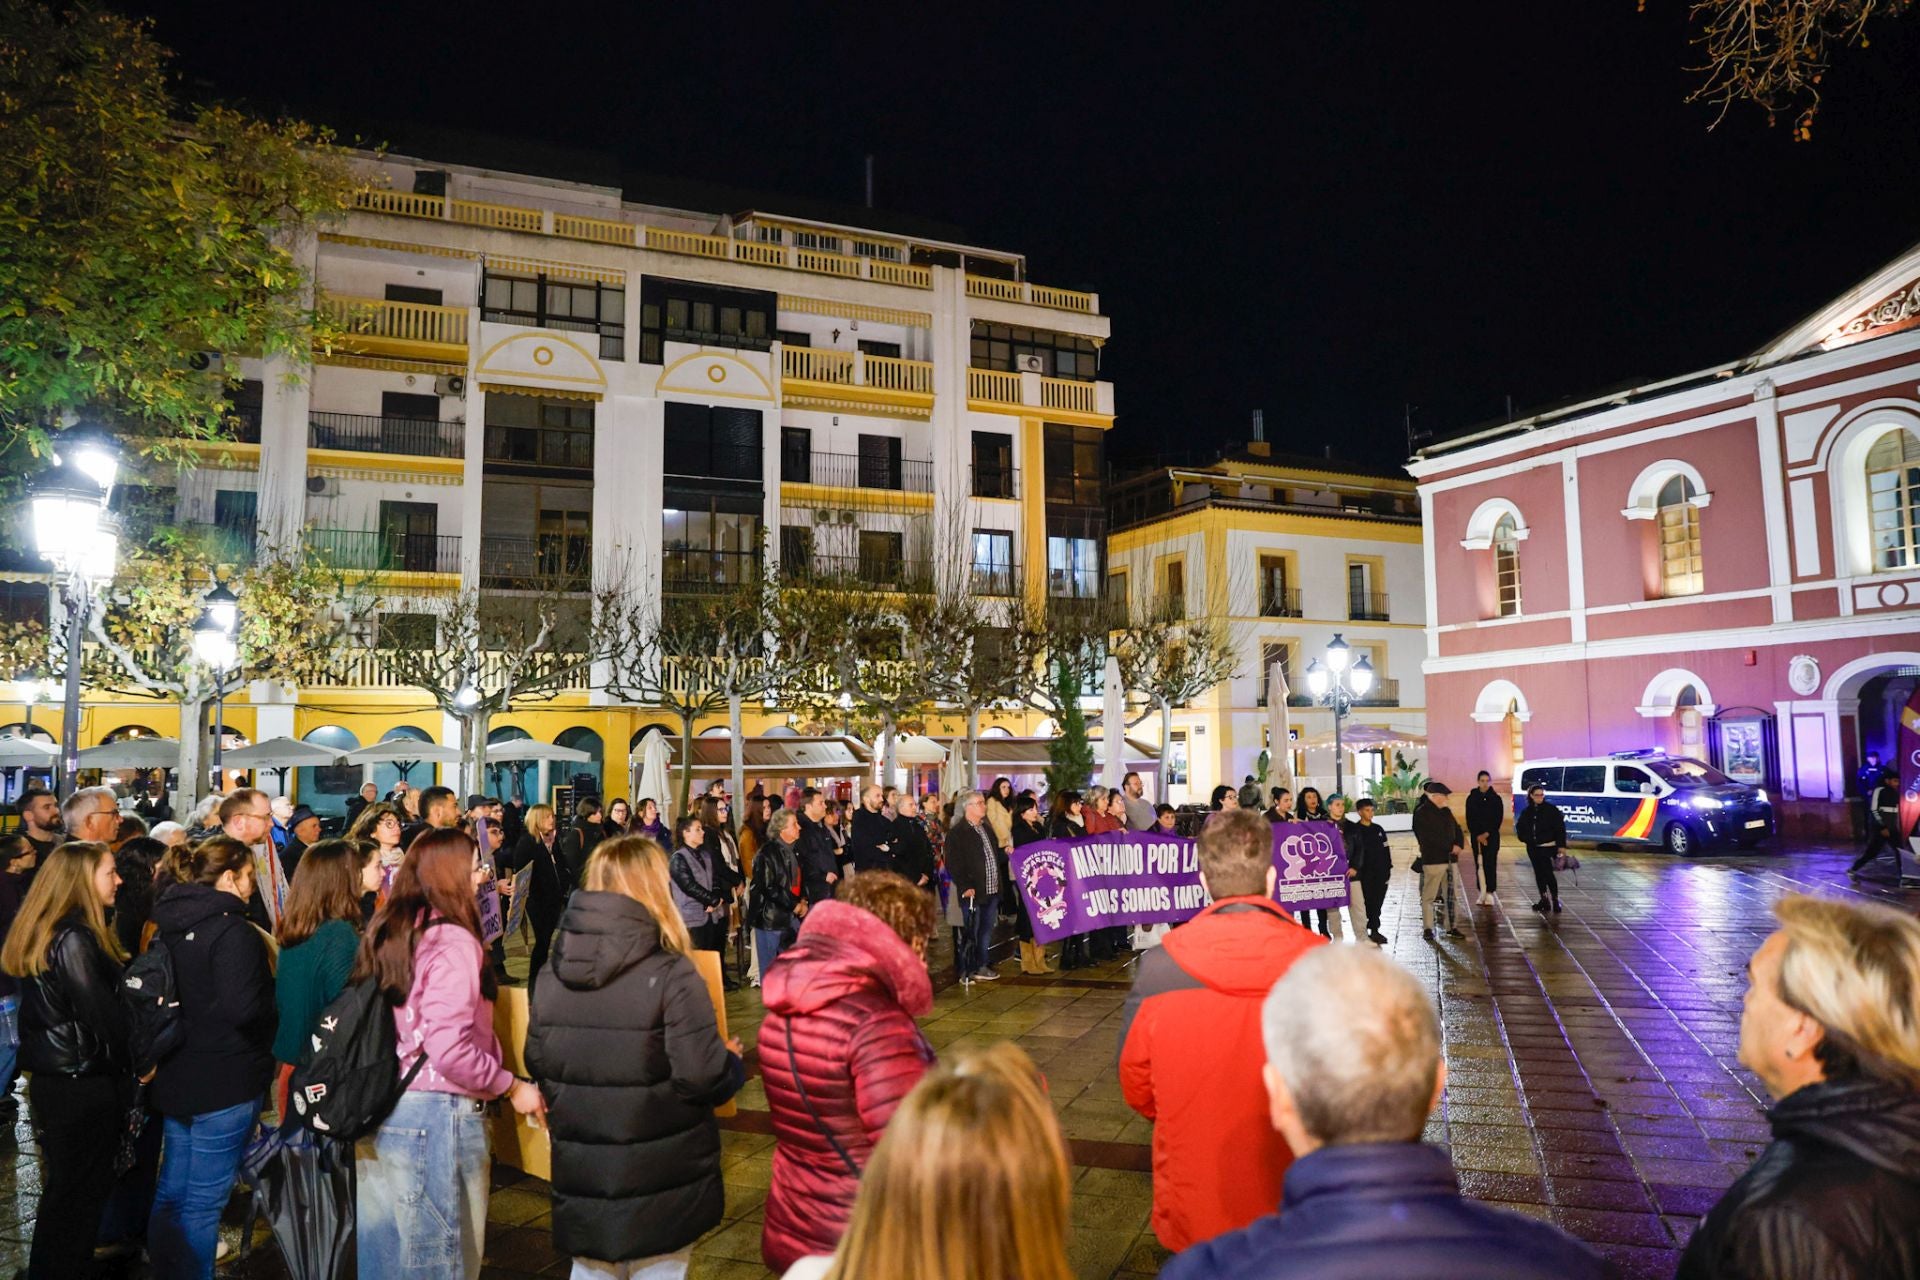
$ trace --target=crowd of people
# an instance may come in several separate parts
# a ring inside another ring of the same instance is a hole
[[[1129,944],[1121,929],[1069,938],[1056,956],[1035,941],[1006,854],[1032,840],[1176,826],[1133,774],[1121,788],[1037,798],[1006,781],[941,802],[870,785],[844,811],[816,788],[746,795],[739,820],[718,783],[669,823],[654,800],[580,800],[564,829],[554,811],[434,788],[357,803],[344,836],[324,838],[311,812],[237,789],[174,830],[146,832],[105,787],[25,798],[22,830],[0,843],[1,1103],[23,1070],[44,1176],[26,1275],[87,1276],[109,1256],[144,1250],[157,1277],[210,1277],[221,1250],[218,1226],[260,1121],[300,1114],[288,1104],[331,1004],[365,988],[392,1020],[396,1099],[353,1149],[359,1274],[472,1277],[485,1257],[492,1103],[549,1128],[553,1238],[580,1280],[685,1275],[694,1244],[726,1216],[715,1112],[748,1078],[748,1051],[726,1036],[693,955],[715,951],[729,983],[758,983],[765,1013],[753,1052],[775,1138],[761,1237],[764,1262],[795,1280],[1067,1276],[1072,1170],[1043,1075],[1015,1044],[937,1055],[917,1024],[933,1007],[932,945],[943,922],[952,931],[955,981],[994,981],[1002,911],[1025,973],[1090,963]],[[1375,946],[1332,946],[1342,911],[1300,917],[1276,904],[1271,823],[1297,816],[1339,822],[1352,873],[1351,934],[1375,941],[1391,858],[1369,804],[1303,791],[1216,795],[1196,845],[1210,906],[1142,952],[1121,1025],[1117,1077],[1127,1104],[1152,1122],[1153,1223],[1175,1280],[1463,1274],[1574,1280],[1608,1273],[1600,1258],[1553,1227],[1463,1197],[1446,1151],[1420,1140],[1447,1082],[1436,1009],[1423,984]],[[1739,1054],[1774,1096],[1774,1142],[1706,1219],[1685,1254],[1683,1277],[1920,1275],[1920,921],[1887,907],[1790,896],[1750,965]],[[1499,829],[1470,798],[1463,830],[1435,784],[1414,816],[1424,926],[1449,927],[1455,867],[1471,848],[1488,893]],[[504,954],[483,909],[489,892],[527,893],[529,1020],[521,1079],[494,1031]],[[165,973],[180,1016],[157,1037],[125,995],[130,976]],[[1520,831],[1530,857],[1564,832]]]

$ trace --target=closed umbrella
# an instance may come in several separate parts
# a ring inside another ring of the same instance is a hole
[[[1270,665],[1268,676],[1269,739],[1271,785],[1293,789],[1294,780],[1291,771],[1290,714],[1287,700],[1290,692],[1282,664],[1276,661]]]
[[[1102,786],[1114,790],[1121,785],[1125,772],[1124,713],[1124,699],[1118,658],[1109,654],[1106,660],[1104,677],[1102,743]]]
[[[669,793],[669,754],[664,735],[657,729],[650,729],[643,738],[639,750],[640,768],[638,780],[634,790],[634,808],[643,799],[653,799],[664,811]]]
[[[328,1280],[351,1273],[355,1246],[355,1171],[352,1145],[319,1135],[299,1124],[264,1129],[243,1159],[243,1175],[253,1190],[253,1214],[266,1217],[291,1280]],[[242,1241],[252,1240],[251,1221]]]

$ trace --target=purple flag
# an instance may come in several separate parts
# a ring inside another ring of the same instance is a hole
[[[1028,910],[1036,941],[1044,943],[1109,926],[1183,923],[1211,902],[1200,880],[1196,841],[1155,831],[1110,833],[1067,840],[1044,840],[1017,847],[1010,855],[1011,870]],[[1330,823],[1280,823],[1273,827],[1273,860],[1279,874],[1274,898],[1290,910],[1339,908],[1347,905],[1346,857],[1339,831]]]

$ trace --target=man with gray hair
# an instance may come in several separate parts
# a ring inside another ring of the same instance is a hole
[[[113,789],[103,785],[76,790],[59,806],[67,840],[111,843],[117,836],[120,817],[117,797]]]
[[[1609,1274],[1604,1263],[1573,1239],[1546,1223],[1472,1202],[1461,1195],[1447,1150],[1420,1142],[1426,1120],[1443,1095],[1446,1075],[1433,999],[1412,974],[1377,949],[1329,945],[1305,955],[1275,984],[1262,1009],[1268,1120],[1294,1151],[1278,1213],[1182,1253],[1164,1267],[1161,1280],[1357,1280],[1391,1276],[1396,1280],[1586,1280]]]
[[[999,974],[991,967],[990,950],[1002,883],[999,853],[985,824],[986,798],[979,791],[967,791],[956,802],[958,817],[946,836],[945,853],[953,890],[962,900],[963,928],[960,953],[956,957],[956,974],[961,982],[998,980]]]

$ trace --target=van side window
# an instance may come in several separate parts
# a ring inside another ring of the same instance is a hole
[[[1606,765],[1572,765],[1566,767],[1562,791],[1577,794],[1598,794],[1605,790]]]
[[[1542,787],[1550,793],[1562,790],[1561,786],[1563,771],[1562,767],[1529,767],[1522,771],[1518,792],[1523,795],[1537,785]]]
[[[1641,794],[1643,785],[1650,786],[1653,782],[1651,775],[1638,767],[1627,765],[1615,765],[1614,770],[1614,790],[1620,793]]]

